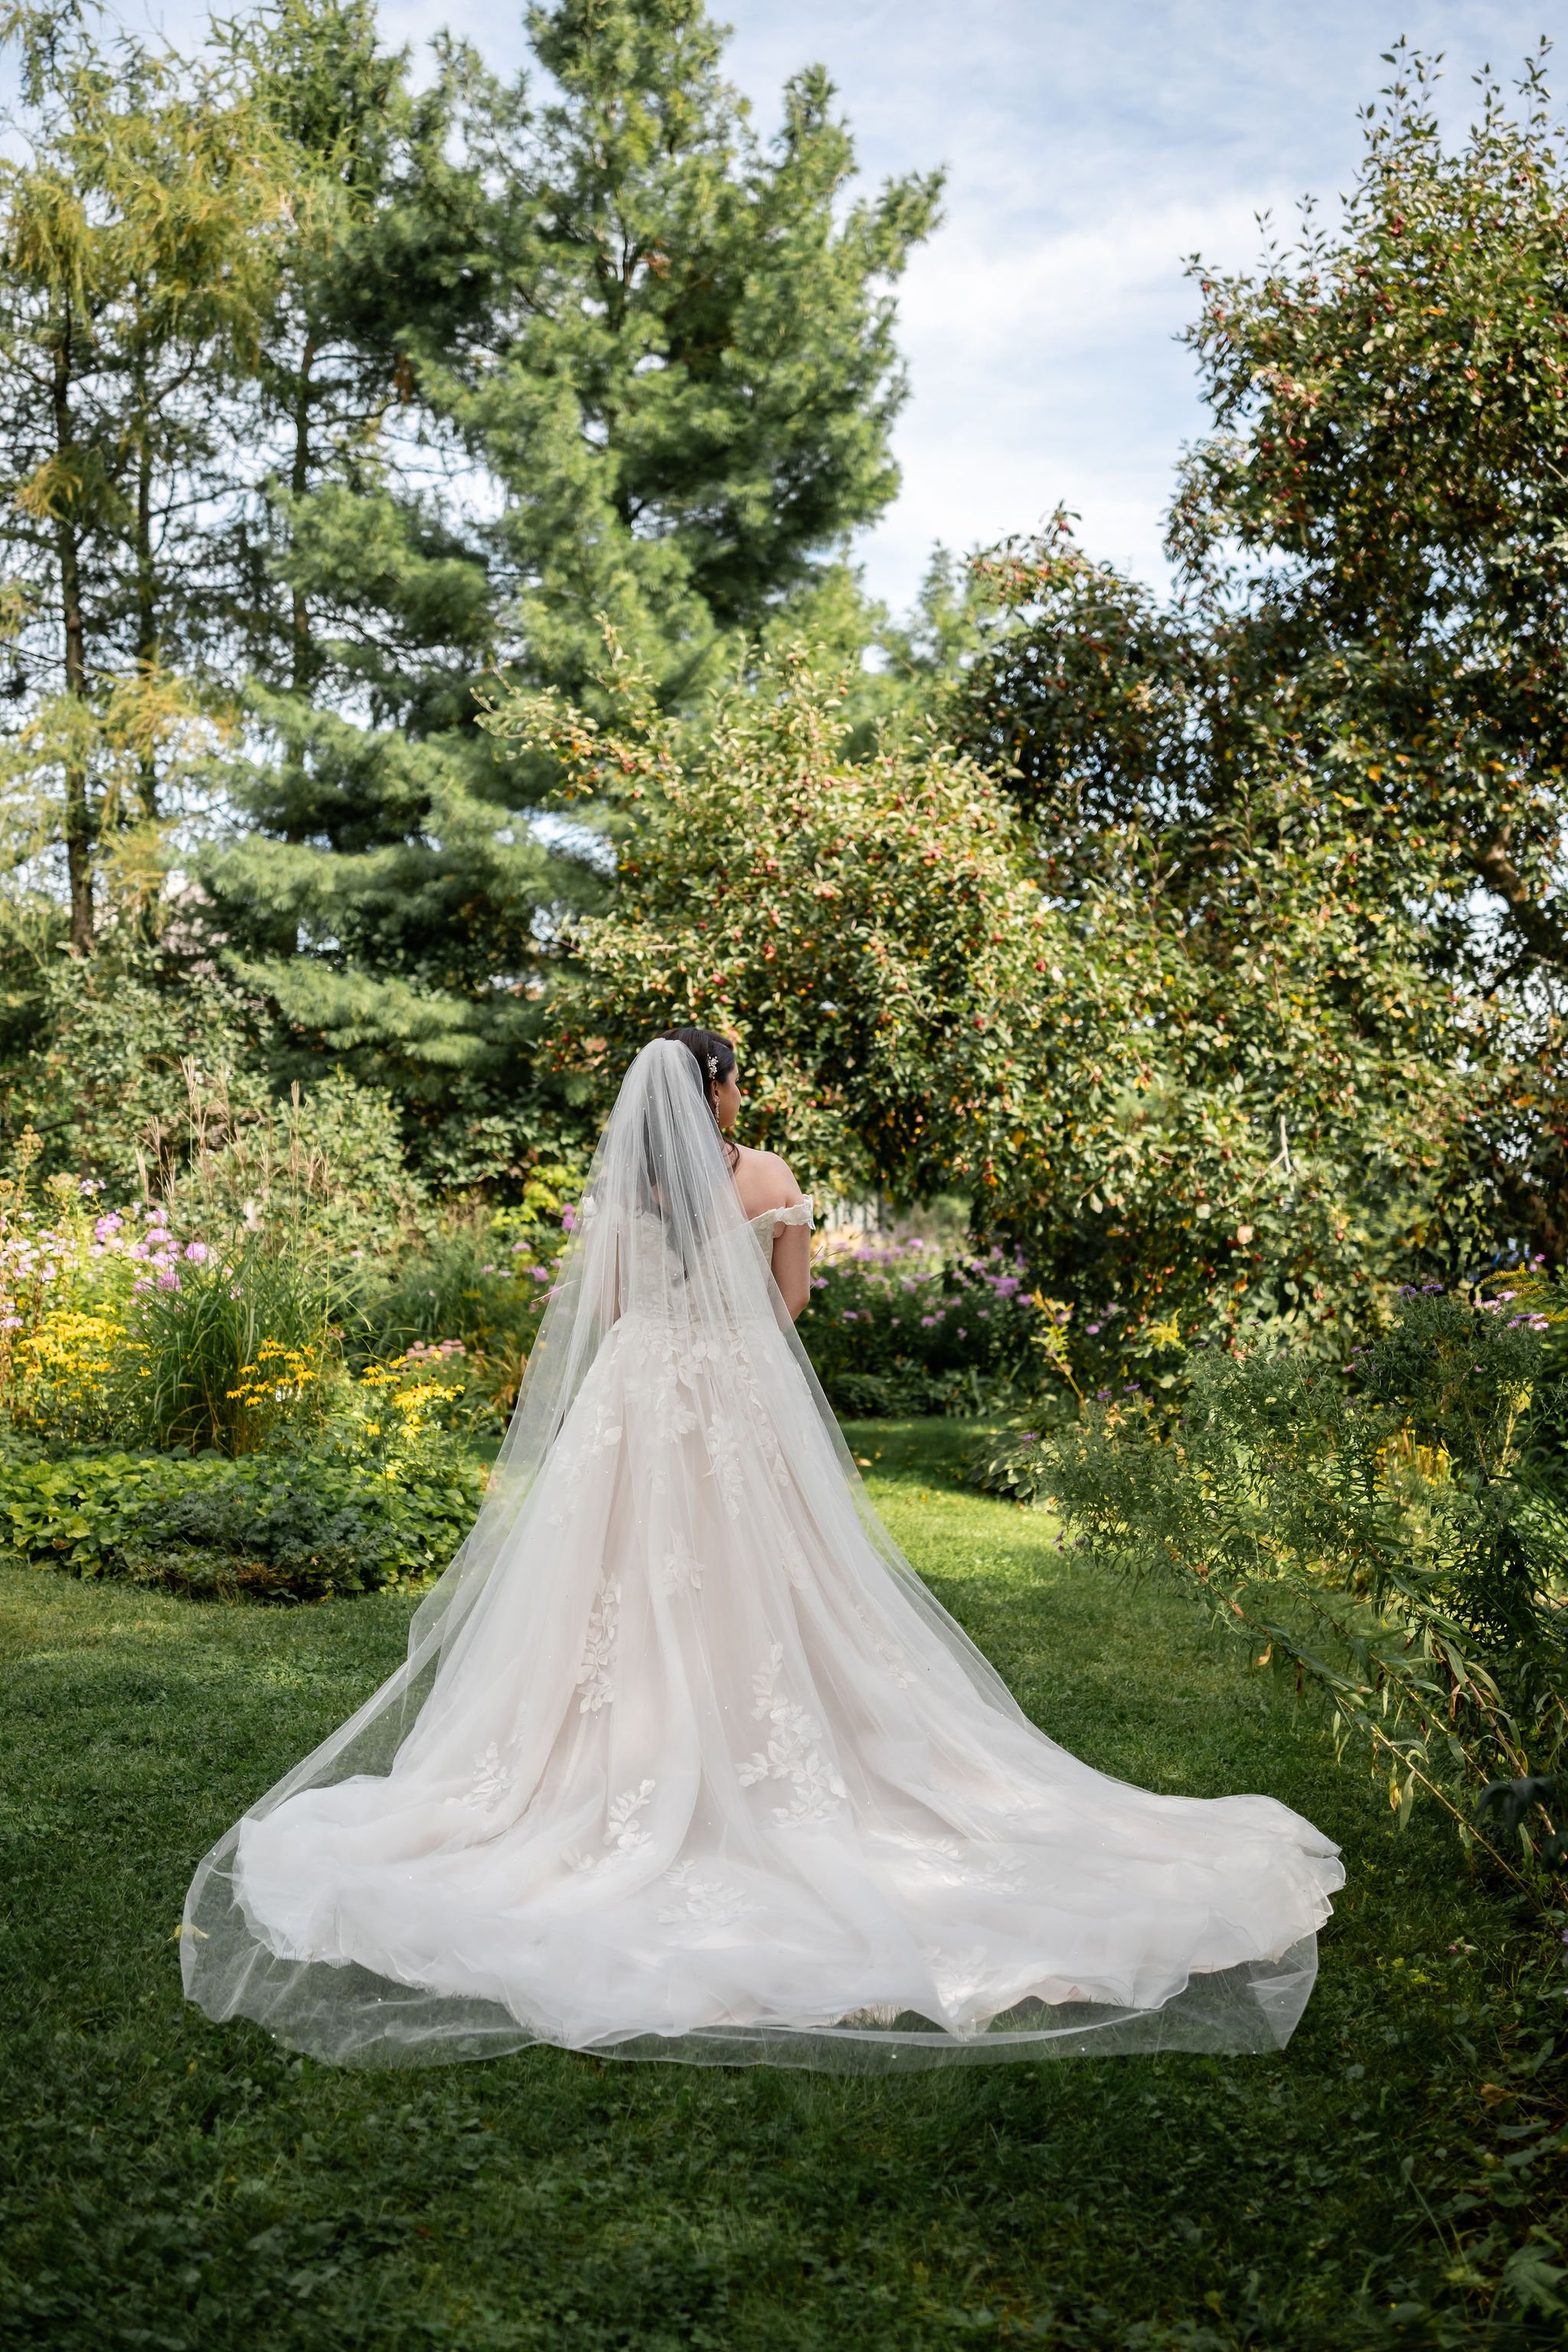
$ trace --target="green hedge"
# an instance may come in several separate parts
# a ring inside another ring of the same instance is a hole
[[[16,1451],[0,1460],[0,1539],[16,1559],[88,1577],[117,1576],[198,1594],[239,1594],[300,1600],[422,1582],[445,1566],[474,1519],[483,1488],[483,1469],[458,1453],[439,1473],[399,1473],[395,1480],[358,1465],[292,1456],[189,1457],[104,1451],[56,1458]]]

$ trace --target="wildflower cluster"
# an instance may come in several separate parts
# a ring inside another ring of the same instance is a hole
[[[828,1235],[813,1266],[813,1307],[801,1324],[802,1337],[830,1400],[844,1412],[868,1414],[983,1409],[1017,1386],[1037,1384],[1042,1335],[1049,1329],[1047,1309],[1031,1287],[1023,1257],[996,1246],[984,1254],[945,1256],[918,1238],[882,1240]]]

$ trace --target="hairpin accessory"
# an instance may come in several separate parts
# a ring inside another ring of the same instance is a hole
[[[707,1065],[710,1080],[716,1080],[719,1074],[719,1065],[717,1057],[710,1054],[707,1058]]]

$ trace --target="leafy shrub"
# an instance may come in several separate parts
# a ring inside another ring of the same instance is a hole
[[[483,1472],[450,1449],[440,1465],[390,1476],[354,1463],[307,1457],[255,1457],[243,1461],[103,1451],[51,1460],[22,1447],[0,1458],[0,1528],[12,1554],[35,1566],[59,1567],[78,1575],[123,1577],[190,1593],[303,1600],[418,1583],[442,1570],[472,1522],[482,1493]]]
[[[847,1250],[829,1249],[814,1262],[812,1307],[800,1324],[801,1337],[835,1409],[856,1418],[980,1410],[1039,1378],[1044,1315],[1029,1291],[1022,1263],[994,1248],[987,1255],[942,1259],[919,1242],[860,1243]]]
[[[980,1490],[1030,1506],[1040,1499],[1050,1483],[1049,1472],[1055,1458],[1048,1432],[1044,1428],[1026,1428],[1016,1423],[987,1435],[978,1444],[969,1467],[970,1482]]]
[[[1139,1574],[1174,1573],[1259,1652],[1327,1694],[1341,1739],[1363,1742],[1403,1822],[1421,1789],[1435,1794],[1470,1839],[1478,1791],[1503,1791],[1502,1845],[1557,1864],[1568,1856],[1553,1809],[1568,1749],[1568,1613],[1562,1603],[1568,1549],[1568,1391],[1542,1377],[1547,1318],[1517,1289],[1489,1297],[1444,1294],[1433,1286],[1401,1297],[1392,1331],[1356,1358],[1349,1377],[1300,1354],[1260,1349],[1241,1358],[1215,1350],[1198,1360],[1183,1418],[1167,1428],[1141,1395],[1092,1405],[1052,1444],[1044,1479],[1073,1543],[1090,1562]]]
[[[502,1422],[510,1410],[575,1213],[565,1195],[577,1185],[580,1171],[553,1164],[531,1173],[520,1202],[494,1211],[477,1202],[449,1210],[404,1252],[391,1278],[366,1292],[353,1323],[349,1344],[355,1360],[406,1359],[461,1348],[475,1416]]]

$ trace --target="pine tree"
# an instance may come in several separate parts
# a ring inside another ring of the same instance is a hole
[[[678,698],[718,653],[726,632],[756,632],[785,599],[814,583],[843,535],[879,514],[898,488],[888,437],[905,389],[893,342],[892,284],[936,216],[939,178],[907,178],[835,217],[854,171],[854,150],[820,68],[799,74],[785,89],[784,130],[767,152],[748,126],[746,103],[720,76],[721,36],[698,0],[567,0],[529,15],[532,47],[562,95],[538,116],[525,155],[493,331],[479,352],[426,352],[423,380],[506,492],[499,544],[517,595],[517,658],[531,678],[580,692],[600,660],[600,615],[613,619],[624,645]]]
[[[612,621],[676,701],[833,565],[843,533],[877,512],[896,486],[887,437],[901,394],[888,288],[935,210],[935,182],[900,183],[835,221],[853,154],[820,74],[792,86],[777,152],[763,155],[718,68],[719,37],[696,0],[627,0],[531,16],[533,48],[562,94],[540,112],[458,47],[443,47],[432,89],[416,96],[355,0],[282,0],[234,43],[261,99],[321,186],[286,268],[259,400],[279,460],[258,506],[252,559],[276,583],[255,716],[262,754],[233,785],[244,826],[204,873],[231,969],[276,1008],[289,1074],[322,1054],[397,1091],[426,1165],[462,1181],[518,1168],[532,1149],[555,1149],[571,1109],[536,1048],[561,919],[603,897],[602,849],[584,828],[537,824],[549,780],[540,761],[514,762],[479,724],[478,683],[498,659],[529,683],[584,684]],[[495,490],[499,520],[466,520],[462,468]]]

